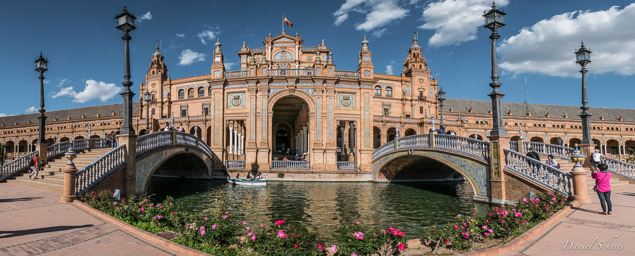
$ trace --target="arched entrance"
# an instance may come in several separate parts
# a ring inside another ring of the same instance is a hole
[[[529,140],[532,142],[537,142],[544,143],[544,142],[543,138],[539,137],[533,137]]]
[[[373,127],[373,148],[378,148],[382,145],[381,140],[381,129],[377,127]]]
[[[394,128],[389,128],[387,131],[387,142],[393,141],[395,139],[396,135],[396,129]]]
[[[292,95],[287,95],[275,101],[272,108],[271,129],[271,145],[273,150],[272,155],[273,160],[282,160],[285,156],[290,160],[294,160],[295,153],[301,156],[308,153],[310,149],[310,143],[309,106],[305,100],[298,96]]]
[[[550,144],[555,145],[561,145],[562,147],[563,141],[560,137],[559,137],[552,137],[550,140]]]
[[[410,128],[406,130],[405,135],[406,136],[416,135],[418,133],[413,129]]]

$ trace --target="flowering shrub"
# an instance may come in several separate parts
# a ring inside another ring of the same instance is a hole
[[[243,232],[246,239],[246,245],[254,251],[262,255],[326,255],[326,246],[323,238],[319,236],[318,232],[314,230],[308,230],[305,226],[294,224],[288,224],[283,220],[277,220],[273,225],[267,226],[262,224],[252,227],[243,222],[244,227]]]
[[[486,239],[495,238],[507,239],[515,232],[527,227],[528,223],[536,223],[548,218],[554,213],[565,207],[568,202],[567,198],[564,194],[557,192],[546,192],[536,198],[524,198],[515,204],[515,206],[505,205],[495,207],[489,212],[485,214],[475,214],[468,216],[458,215],[456,222],[443,226],[433,226],[426,229],[423,240],[425,245],[429,246],[435,251],[440,247],[458,250],[469,250],[475,242],[481,242]]]
[[[359,222],[354,223],[356,224],[348,225],[343,225],[338,227],[336,233],[336,238],[340,246],[335,255],[370,255],[381,251],[380,255],[399,255],[401,250],[402,251],[406,249],[406,244],[405,233],[398,229],[391,227],[383,231],[378,232],[370,230]]]

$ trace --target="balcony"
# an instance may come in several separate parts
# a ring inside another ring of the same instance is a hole
[[[313,76],[314,72],[313,69],[269,69],[268,71],[268,75],[271,76]]]
[[[231,169],[245,169],[245,161],[243,160],[226,160],[226,169],[230,170]]]
[[[308,161],[287,161],[273,160],[272,163],[272,169],[296,169],[308,170],[310,166],[310,162]]]
[[[355,79],[360,78],[360,76],[358,72],[352,71],[336,71],[338,70],[334,71],[334,75],[335,77],[344,78],[350,78]]]
[[[338,161],[337,164],[337,169],[340,170],[355,170],[356,168],[356,162],[344,161]]]

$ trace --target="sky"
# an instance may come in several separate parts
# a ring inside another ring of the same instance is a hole
[[[49,69],[45,74],[45,98],[47,111],[110,104],[121,103],[124,54],[122,32],[116,29],[115,15],[121,12],[125,2],[129,11],[137,16],[137,29],[131,32],[131,62],[132,88],[137,94],[158,40],[172,79],[209,74],[214,42],[220,39],[228,70],[237,70],[239,60],[236,53],[244,41],[250,47],[261,47],[265,37],[270,33],[275,36],[281,33],[282,16],[286,16],[295,26],[286,30],[286,34],[300,33],[306,46],[317,46],[323,38],[332,53],[337,70],[356,70],[362,37],[367,34],[376,73],[399,75],[416,31],[433,78],[437,78],[449,98],[489,100],[491,76],[491,31],[483,27],[482,13],[492,7],[490,0],[411,0],[245,1],[240,0],[228,1],[53,1],[4,1],[0,13],[0,86],[0,116],[33,113],[39,109],[39,79],[33,63],[41,51],[49,61]],[[574,53],[582,41],[592,52],[587,81],[590,107],[633,108],[635,61],[635,2],[615,0],[498,0],[497,7],[506,12],[505,26],[499,30],[498,55],[504,102],[525,102],[525,83],[528,103],[567,105],[581,105],[581,77]]]

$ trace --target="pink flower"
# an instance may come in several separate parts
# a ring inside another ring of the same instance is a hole
[[[149,206],[152,207],[155,205],[152,203],[150,203]]]
[[[323,245],[319,244],[316,246],[320,249],[323,249],[325,247]]]
[[[332,245],[330,248],[331,252],[333,252],[333,253],[337,251],[337,246],[336,245]]]
[[[231,216],[231,214],[227,213],[225,214],[224,214],[220,217],[224,219],[225,219]]]
[[[201,236],[204,236],[206,233],[205,227],[203,226],[200,227],[200,232]]]
[[[359,256],[357,254],[353,252],[353,254],[352,252],[350,256]]]
[[[294,248],[293,246],[294,249],[298,247],[297,244],[294,244]]]
[[[359,224],[361,223],[359,221],[354,224],[360,225]]]
[[[487,225],[483,225],[482,228],[483,229],[488,229]]]
[[[254,241],[256,240],[256,236],[254,235],[252,235],[251,240]]]
[[[116,210],[119,211],[120,210],[119,207],[116,207]]]
[[[99,197],[102,197],[102,194],[99,194]]]
[[[250,230],[250,227],[246,227],[245,226],[246,230]]]
[[[214,230],[215,230],[217,226],[218,225],[214,224],[210,227]]]
[[[515,215],[515,217],[522,217],[522,213],[518,212],[516,212]]]
[[[140,210],[142,211],[140,212],[144,212],[144,210],[145,210],[143,206],[142,206]]]
[[[262,227],[266,226],[264,224],[260,224],[261,228]]]
[[[491,233],[485,232],[484,231],[484,236],[489,236],[490,234]]]
[[[458,225],[454,225],[455,230],[456,229],[459,229]]]
[[[502,220],[500,222],[501,224],[505,222],[506,221]]]
[[[526,203],[527,202],[528,202],[527,198],[523,198],[522,201]]]
[[[170,212],[170,215],[174,215],[174,212]]]
[[[285,221],[283,220],[278,220],[273,224],[280,226],[281,224],[285,224]]]
[[[399,242],[398,249],[401,251],[405,250],[405,245],[406,244],[400,243]]]
[[[282,239],[286,239],[287,237],[287,236],[284,232],[283,230],[279,230],[279,233],[278,231],[277,237],[281,238]]]
[[[209,220],[207,217],[202,218],[206,221]]]
[[[363,236],[365,235],[361,232],[354,232],[356,233],[352,233],[352,236],[356,237],[359,240],[363,240],[364,238]]]
[[[250,236],[254,234],[253,231],[251,231],[246,235],[249,236]]]
[[[523,224],[527,222],[525,220],[521,220],[521,221]]]
[[[113,205],[117,205],[117,202],[113,202]]]
[[[244,221],[243,220],[242,225],[246,225],[246,222]]]
[[[490,213],[488,213],[488,216],[491,217],[493,215]]]
[[[449,244],[450,242],[447,240],[444,241],[445,244]]]

